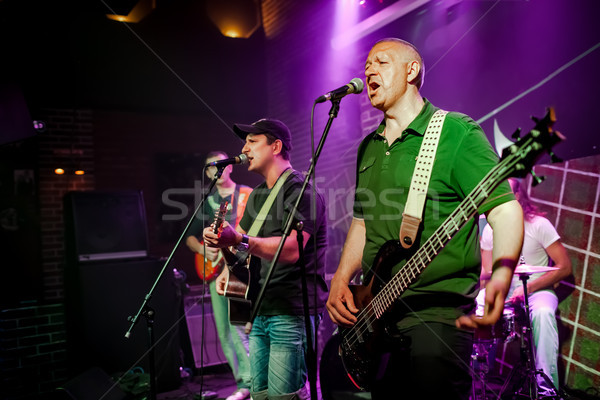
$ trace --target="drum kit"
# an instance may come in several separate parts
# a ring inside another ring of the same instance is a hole
[[[532,274],[546,272],[559,269],[555,267],[541,266],[531,266],[522,264],[518,266],[514,272],[522,283],[524,300],[523,305],[523,318],[518,321],[512,304],[506,304],[502,318],[488,331],[479,330],[475,332],[471,365],[473,380],[471,400],[514,399],[559,399],[556,388],[553,394],[539,394],[538,376],[542,378],[549,387],[553,387],[551,379],[541,370],[536,370],[535,359],[535,353],[529,309],[529,303],[527,289],[527,281]],[[520,358],[517,364],[515,365],[499,390],[494,391],[488,383],[488,375],[494,360],[497,346],[501,343],[509,343],[519,338],[519,352]]]

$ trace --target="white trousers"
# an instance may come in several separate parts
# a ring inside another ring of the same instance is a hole
[[[558,332],[556,317],[556,312],[558,305],[558,299],[555,293],[549,289],[535,292],[529,296],[530,316],[532,323],[533,335],[536,351],[535,357],[536,361],[536,368],[542,370],[552,381],[557,390],[559,385],[557,366],[558,351],[559,347]],[[546,386],[538,376],[538,383],[541,388],[546,388]]]

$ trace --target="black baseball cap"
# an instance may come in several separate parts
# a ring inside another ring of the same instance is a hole
[[[270,134],[281,141],[286,150],[291,151],[292,149],[292,142],[291,133],[288,127],[281,121],[274,119],[263,118],[249,125],[241,124],[234,124],[233,128],[235,133],[243,140],[245,140],[248,134]]]

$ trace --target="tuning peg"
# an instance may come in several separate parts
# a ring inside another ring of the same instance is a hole
[[[532,179],[532,186],[534,187],[541,183],[545,180],[545,177],[543,176],[537,176],[533,170],[531,171]]]
[[[515,131],[511,136],[513,139],[518,140],[520,139],[520,135],[521,129],[520,127],[515,130]]]
[[[563,159],[562,159],[556,155],[553,151],[549,150],[548,153],[549,154],[551,158],[551,162],[554,163],[559,163],[563,162]]]

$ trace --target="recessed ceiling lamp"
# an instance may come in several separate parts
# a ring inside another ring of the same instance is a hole
[[[140,21],[147,16],[150,12],[156,8],[156,0],[139,0],[127,15],[117,14],[106,14],[107,18],[118,21],[123,22],[132,23],[136,23]]]
[[[235,38],[248,38],[260,27],[261,23],[259,4],[256,0],[207,0],[207,8],[208,16],[224,36]]]

